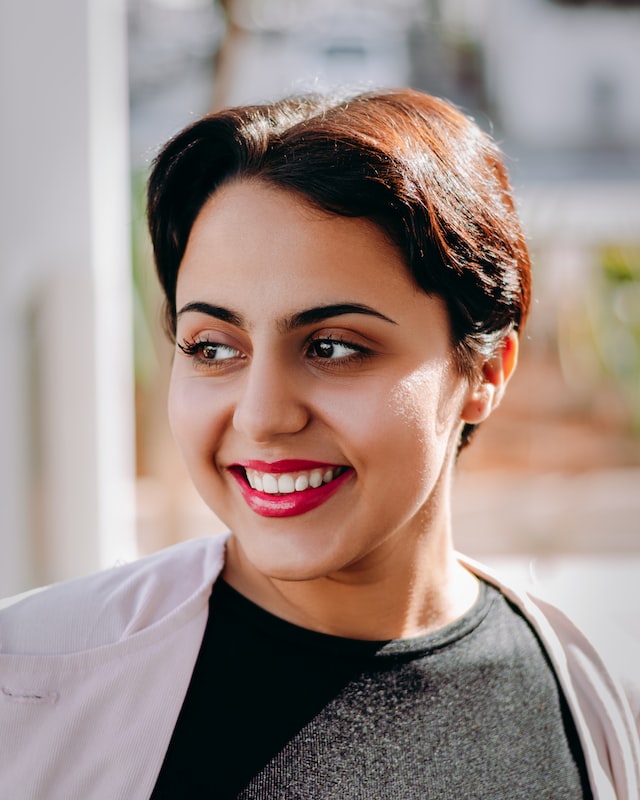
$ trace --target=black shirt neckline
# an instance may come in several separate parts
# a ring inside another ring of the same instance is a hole
[[[225,608],[227,614],[236,615],[248,629],[254,628],[274,639],[294,643],[300,647],[325,653],[332,652],[339,658],[374,658],[380,660],[402,658],[419,658],[453,644],[473,632],[487,616],[499,592],[484,581],[479,581],[479,595],[469,610],[459,618],[436,631],[410,638],[378,640],[364,640],[338,636],[308,629],[286,620],[266,610],[229,585],[224,579],[218,578],[213,587],[210,602],[210,613],[215,615],[217,608]]]

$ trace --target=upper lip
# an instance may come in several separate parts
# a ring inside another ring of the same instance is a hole
[[[300,459],[285,459],[272,462],[267,462],[259,460],[249,459],[235,462],[229,466],[234,467],[240,467],[266,473],[279,474],[340,466],[334,463]]]

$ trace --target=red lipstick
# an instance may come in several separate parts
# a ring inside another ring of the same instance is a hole
[[[275,474],[282,474],[290,472],[330,468],[336,466],[331,463],[297,459],[286,459],[273,462],[266,462],[258,460],[250,460],[238,462],[234,466],[240,466],[246,469],[252,469],[261,472],[267,472]]]
[[[316,488],[309,488],[304,491],[284,494],[270,494],[253,489],[248,483],[244,472],[245,468],[274,474],[332,467],[332,465],[319,462],[292,460],[285,460],[269,464],[258,461],[247,461],[230,467],[229,471],[236,481],[245,501],[251,510],[263,517],[289,517],[304,514],[320,506],[336,493],[354,474],[353,468],[348,468],[334,479]]]

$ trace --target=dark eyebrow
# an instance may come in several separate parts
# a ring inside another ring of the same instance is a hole
[[[341,303],[316,307],[299,312],[281,321],[278,326],[283,332],[291,332],[306,326],[316,324],[330,318],[351,314],[369,315],[390,323],[396,326],[397,322],[374,309],[362,304]],[[243,317],[229,309],[204,302],[191,302],[184,305],[177,313],[177,319],[187,312],[202,313],[245,330],[247,329],[247,324]]]
[[[318,323],[330,318],[350,314],[359,314],[372,316],[378,318],[395,325],[397,322],[368,306],[359,304],[342,303],[316,307],[297,313],[293,315],[285,321],[282,327],[287,331],[292,331],[305,326]]]
[[[177,320],[185,313],[190,312],[195,312],[205,314],[240,328],[246,329],[246,324],[242,317],[234,312],[222,307],[216,306],[203,302],[190,302],[183,306],[177,313]]]

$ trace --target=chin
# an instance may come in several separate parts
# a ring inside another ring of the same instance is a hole
[[[246,556],[254,568],[267,578],[289,582],[300,582],[317,580],[340,570],[341,565],[330,563],[326,558],[320,559],[307,558],[302,555],[298,557],[290,553],[288,557],[274,558],[273,552],[267,556],[261,553],[255,554],[246,551]]]
[[[259,543],[247,541],[246,537],[234,536],[238,549],[238,556],[260,574],[270,579],[291,582],[300,582],[317,580],[344,569],[350,563],[344,558],[340,558],[340,554],[328,552],[326,538],[316,546],[306,536],[303,542],[290,540],[294,537],[284,537],[278,541],[274,541],[274,537],[262,537]]]

